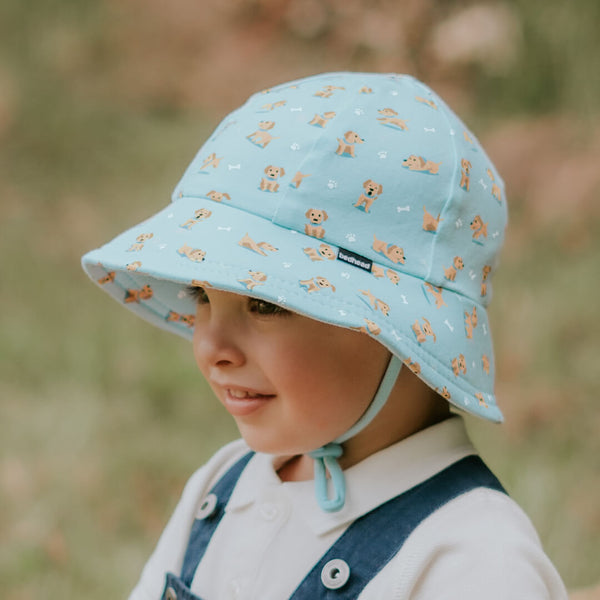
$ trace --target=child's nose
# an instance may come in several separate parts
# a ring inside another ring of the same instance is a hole
[[[194,352],[196,360],[201,370],[219,367],[242,366],[245,362],[245,355],[238,343],[235,324],[213,317],[210,321],[197,323],[196,321],[194,335]]]

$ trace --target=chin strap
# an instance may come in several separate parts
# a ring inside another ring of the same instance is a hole
[[[375,417],[385,404],[395,383],[402,366],[402,361],[393,354],[378,389],[371,403],[365,412],[355,424],[346,432],[332,442],[308,454],[315,460],[315,491],[319,506],[326,512],[333,512],[338,511],[345,505],[345,478],[337,460],[343,453],[342,443],[353,437],[367,426]],[[329,497],[328,488],[327,472],[329,472],[334,493],[333,497]]]

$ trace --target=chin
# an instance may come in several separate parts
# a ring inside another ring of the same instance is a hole
[[[271,436],[267,435],[263,432],[249,431],[243,427],[239,427],[240,433],[244,440],[251,449],[256,452],[278,456],[293,456],[307,453],[321,446],[308,447],[305,441],[302,443],[291,440],[282,434],[275,436]]]

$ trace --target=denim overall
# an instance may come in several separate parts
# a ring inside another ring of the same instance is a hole
[[[478,456],[468,456],[456,462],[427,480],[377,507],[352,523],[348,528],[319,560],[293,593],[289,600],[356,600],[369,581],[395,556],[411,533],[423,520],[452,499],[475,488],[484,487],[506,493],[503,487]],[[190,591],[192,580],[212,536],[224,514],[224,510],[240,475],[254,453],[250,452],[240,459],[215,485],[205,499],[193,524],[180,576],[168,573],[161,600],[215,600],[199,598]]]

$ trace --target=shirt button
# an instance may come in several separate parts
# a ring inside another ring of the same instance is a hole
[[[166,591],[165,594],[165,600],[177,600],[177,595],[175,590],[173,587],[169,586]]]
[[[196,519],[205,519],[214,513],[217,505],[217,497],[214,493],[209,493],[200,505],[196,514]]]
[[[350,569],[347,563],[341,559],[334,559],[326,563],[321,572],[321,580],[324,586],[328,589],[338,589],[344,586],[350,577]]]
[[[278,515],[279,511],[276,505],[271,503],[265,503],[260,506],[259,512],[262,518],[268,521],[274,520]]]

